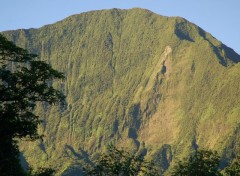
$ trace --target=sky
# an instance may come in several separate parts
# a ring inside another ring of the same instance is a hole
[[[78,14],[86,11],[108,9],[114,8],[127,9],[138,7],[148,9],[158,14],[166,16],[180,16],[194,23],[213,35],[216,38],[228,46],[232,48],[240,55],[240,0],[1,0],[0,11],[0,31],[20,29],[38,28],[44,25],[51,24],[63,19],[71,15]]]

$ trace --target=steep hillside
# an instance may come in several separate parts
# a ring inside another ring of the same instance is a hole
[[[3,34],[18,45],[38,54],[41,58],[66,75],[65,81],[53,83],[67,95],[67,107],[50,107],[44,104],[38,106],[36,110],[44,120],[44,124],[38,129],[45,135],[44,141],[30,142],[24,142],[21,147],[25,158],[29,161],[39,166],[49,165],[58,169],[64,175],[72,175],[79,164],[95,156],[97,152],[104,151],[107,144],[113,143],[120,147],[127,147],[135,152],[140,152],[156,159],[161,166],[165,169],[178,158],[182,158],[198,147],[217,150],[221,153],[223,158],[230,158],[234,156],[234,152],[239,152],[240,140],[240,63],[240,56],[197,26],[180,17],[166,17],[155,14],[147,10],[139,9],[124,10],[112,9],[113,10],[94,11],[72,16],[62,21],[36,29],[7,31]]]

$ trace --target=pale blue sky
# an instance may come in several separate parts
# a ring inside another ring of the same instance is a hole
[[[170,16],[181,16],[196,24],[208,32],[228,46],[232,48],[237,52],[240,53],[240,0],[1,0],[0,11],[0,31],[24,28],[38,28],[44,25],[53,23],[63,19],[71,15],[92,10],[108,9],[113,8],[118,8],[127,9],[137,7],[145,8],[161,15]]]

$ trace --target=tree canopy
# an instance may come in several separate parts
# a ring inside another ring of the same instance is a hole
[[[120,150],[115,147],[111,145],[109,146],[108,147],[108,153],[104,154],[101,154],[94,163],[95,164],[91,167],[86,169],[85,171],[86,175],[95,176],[135,176],[140,175],[151,176],[155,176],[159,175],[157,170],[156,167],[152,161],[148,161],[144,159],[144,156],[140,155],[135,155],[121,149],[122,150]]]
[[[22,175],[23,173],[18,158],[19,151],[18,146],[17,139],[26,138],[32,140],[42,137],[37,132],[38,124],[42,122],[39,117],[35,115],[33,111],[38,101],[39,102],[46,102],[50,104],[61,102],[64,102],[64,95],[53,87],[50,81],[54,79],[62,79],[64,78],[63,74],[55,70],[48,64],[43,61],[38,60],[37,55],[28,53],[28,51],[17,46],[12,42],[8,41],[4,36],[0,34],[0,137],[0,173],[3,175]]]
[[[240,174],[240,156],[235,156],[237,157],[233,159],[229,166],[228,166],[224,169],[224,173],[228,176],[239,176]]]
[[[216,176],[221,175],[219,170],[218,169],[220,158],[217,154],[216,152],[204,150],[198,150],[188,159],[186,159],[183,161],[178,162],[178,163],[173,170],[172,175],[173,176]]]

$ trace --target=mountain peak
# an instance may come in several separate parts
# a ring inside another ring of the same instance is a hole
[[[93,158],[98,152],[103,151],[106,145],[113,143],[119,146],[131,148],[135,152],[140,152],[144,150],[149,157],[157,158],[165,170],[177,158],[185,157],[197,147],[216,150],[231,158],[231,151],[239,145],[240,140],[238,131],[239,127],[240,104],[239,83],[239,55],[196,25],[182,18],[161,16],[144,9],[135,8],[128,10],[115,9],[87,12],[71,16],[59,22],[36,29],[9,31],[2,33],[10,40],[34,53],[39,54],[40,59],[45,60],[55,68],[66,75],[66,80],[52,83],[66,94],[67,108],[38,106],[36,112],[47,122],[39,128],[46,136],[41,145],[37,142],[29,146],[27,142],[22,144],[21,148],[28,161],[36,165],[46,165],[59,166],[64,175],[64,169],[69,170],[74,166]],[[166,157],[162,151],[166,151],[170,157]]]

